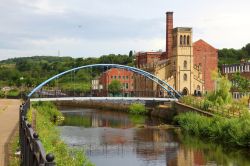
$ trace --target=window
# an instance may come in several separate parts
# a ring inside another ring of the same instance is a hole
[[[125,78],[125,76],[121,76],[123,77],[124,80]]]
[[[187,45],[190,45],[190,36],[188,34],[187,39]]]
[[[182,41],[183,39],[182,35],[180,35],[180,45],[182,45]]]
[[[133,79],[133,76],[131,76],[131,79]]]
[[[130,77],[126,76],[126,80],[127,79]]]
[[[187,67],[187,61],[185,60],[183,65],[185,70]]]
[[[121,79],[121,76],[118,76],[119,79]]]
[[[183,42],[184,45],[186,45],[186,35],[184,35]]]
[[[116,76],[114,76],[114,79],[116,79]]]
[[[187,81],[187,74],[184,74],[183,76],[183,80],[186,81]]]
[[[129,87],[128,83],[125,83],[125,89],[128,89]]]
[[[113,79],[113,76],[111,76],[111,79]]]

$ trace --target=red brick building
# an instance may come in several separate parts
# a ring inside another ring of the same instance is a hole
[[[166,12],[166,51],[164,52],[156,51],[158,52],[138,52],[136,56],[136,66],[141,69],[148,71],[156,75],[163,80],[167,82],[172,86],[178,91],[183,93],[184,89],[188,90],[188,94],[192,94],[196,91],[202,91],[202,92],[214,90],[216,84],[212,81],[211,76],[212,71],[217,70],[218,62],[218,53],[216,49],[204,41],[203,40],[199,40],[193,43],[192,40],[192,35],[193,33],[192,28],[186,27],[179,27],[173,28],[173,12]],[[135,85],[137,91],[137,87],[142,87],[139,89],[145,89],[140,82],[142,82],[138,76],[136,83],[141,85]],[[182,82],[182,77],[187,74],[189,83]],[[156,86],[150,87],[155,91],[157,90]],[[185,64],[183,69],[183,64]]]
[[[218,54],[217,49],[216,49],[201,39],[193,43],[193,50],[194,60],[194,64],[200,67],[202,71],[202,74],[204,82],[204,86],[205,90],[210,91],[214,90],[215,86],[214,82],[211,78],[211,74],[213,70],[216,70],[217,72],[218,58]]]
[[[101,75],[99,79],[99,83],[102,87],[101,94],[99,95],[104,96],[108,96],[108,85],[114,80],[119,80],[122,85],[122,89],[121,91],[123,96],[131,96],[133,95],[134,85],[134,80],[133,76],[134,76],[133,72],[123,69],[113,68],[108,70]]]

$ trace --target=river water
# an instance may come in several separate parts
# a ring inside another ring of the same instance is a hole
[[[76,108],[62,108],[61,110],[65,117],[64,123],[58,127],[61,132],[61,137],[69,146],[84,149],[87,155],[96,166],[205,166],[250,166],[250,155],[248,150],[226,149],[219,145],[209,143],[180,133],[180,129],[170,125],[163,125],[168,123],[158,119],[153,119],[149,117],[138,116],[134,116],[119,112],[90,109]]]

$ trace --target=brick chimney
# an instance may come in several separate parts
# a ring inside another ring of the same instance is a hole
[[[173,44],[173,12],[166,12],[166,59],[172,56],[173,50],[172,52]]]

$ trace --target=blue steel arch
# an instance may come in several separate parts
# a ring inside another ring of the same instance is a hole
[[[29,98],[38,90],[51,81],[61,76],[71,72],[74,71],[86,68],[99,67],[108,67],[124,69],[141,75],[153,81],[159,85],[166,91],[174,98],[178,98],[181,97],[180,93],[179,93],[172,87],[166,82],[162,80],[150,73],[140,69],[133,67],[124,65],[114,64],[94,64],[90,65],[87,65],[74,68],[71,69],[58,74],[48,79],[40,84],[31,91],[28,95]]]

